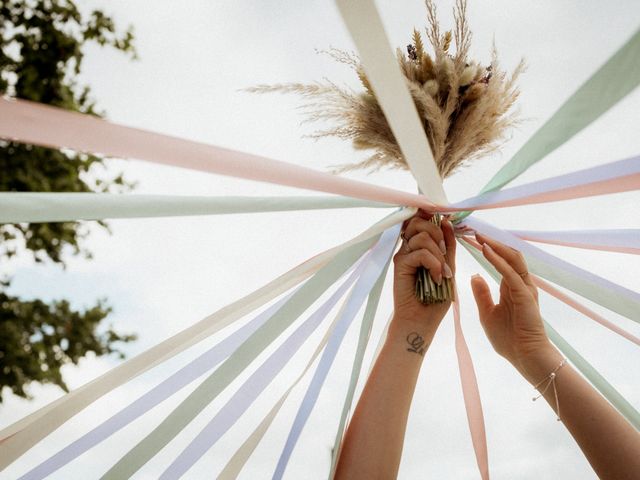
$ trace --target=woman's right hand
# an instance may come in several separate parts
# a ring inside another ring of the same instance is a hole
[[[472,276],[471,285],[478,309],[481,323],[494,349],[511,363],[532,383],[540,376],[540,363],[547,364],[549,357],[561,357],[551,344],[545,332],[539,309],[537,289],[528,273],[526,262],[520,252],[482,235],[476,233],[476,238],[481,245],[483,254],[502,276],[500,288],[500,299],[498,304],[494,304],[489,288],[485,280],[478,275]]]

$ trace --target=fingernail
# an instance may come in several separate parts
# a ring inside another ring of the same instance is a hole
[[[435,278],[433,277],[432,277],[436,284],[440,285],[442,282],[442,274],[438,274]]]
[[[483,248],[486,248],[486,251],[490,253],[494,253],[494,251],[491,246],[487,243],[485,243],[484,245],[483,243]]]
[[[480,275],[476,273],[477,274],[472,275],[471,279],[481,278],[481,276]]]
[[[446,253],[446,245],[444,241],[445,240],[440,240],[439,245],[439,247],[443,255],[447,254]]]
[[[444,266],[444,276],[447,278],[451,278],[453,277],[453,273],[449,266],[445,263]]]

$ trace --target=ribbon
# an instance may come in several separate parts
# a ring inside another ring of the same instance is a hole
[[[342,440],[346,425],[347,418],[350,412],[355,391],[360,375],[364,356],[369,340],[372,326],[376,313],[381,293],[384,285],[385,275],[381,275],[371,291],[365,310],[359,334],[357,346],[351,371],[350,378],[336,434],[332,451],[332,459],[329,480],[333,478],[340,452]]]
[[[463,334],[460,318],[459,300],[459,296],[456,290],[456,298],[453,303],[455,336],[455,346],[459,369],[465,407],[470,432],[476,460],[482,480],[489,480],[489,475],[487,445],[483,412],[480,395],[474,368],[470,353]]]
[[[334,328],[340,316],[336,316],[334,320],[307,363],[304,369],[284,393],[255,429],[242,444],[225,466],[219,475],[217,480],[235,480],[239,475],[242,469],[277,415],[288,396],[295,387],[306,374],[316,359],[327,343],[330,335]]]
[[[640,29],[630,39],[568,98],[560,107],[534,134],[518,151],[490,180],[480,192],[482,194],[500,189],[584,129],[637,87],[640,82],[640,64],[637,60],[640,56]],[[466,211],[456,216],[460,220],[466,218],[471,212]]]
[[[119,125],[95,117],[27,101],[0,97],[0,138],[25,143],[54,148],[68,148],[76,151],[122,158],[131,158],[212,173],[347,196],[373,201],[433,209],[434,205],[422,195],[408,193],[317,171],[297,165],[224,148]]]
[[[341,252],[323,268],[323,275],[316,275],[308,280],[292,297],[289,302],[285,305],[254,333],[210,376],[202,383],[149,434],[115,464],[102,478],[103,480],[129,478],[181,431],[247,367],[255,357],[265,349],[328,288],[371,246],[371,240],[365,240]]]
[[[268,319],[290,299],[294,293],[290,293],[239,329],[163,381],[152,389],[108,419],[21,477],[20,480],[34,480],[43,479],[132,422],[208,371],[214,368],[234,351]]]
[[[209,215],[325,209],[354,208],[381,208],[398,207],[394,205],[343,197],[284,196],[280,197],[251,197],[229,196],[220,197],[202,196],[142,195],[122,195],[87,193],[43,193],[21,192],[0,192],[0,223],[47,222],[63,222],[81,220],[100,220],[110,218],[168,217],[176,216]]]
[[[415,211],[410,209],[405,209],[391,214],[350,241],[326,251],[310,259],[257,290],[133,358],[119,365],[100,377],[77,389],[2,430],[0,434],[2,441],[2,455],[0,455],[0,471],[67,420],[105,394],[207,337],[269,301],[324,267],[336,256],[376,236],[391,226],[410,218]],[[329,274],[324,269],[319,277],[325,277]]]
[[[612,230],[586,230],[564,231],[535,231],[509,230],[510,233],[524,240],[542,243],[587,249],[607,251],[640,255],[640,229],[616,229]]]
[[[640,338],[630,333],[606,319],[554,287],[552,285],[535,275],[532,275],[532,279],[535,285],[583,314],[612,331],[618,334],[624,338],[640,346]]]
[[[379,14],[372,0],[336,0],[336,4],[351,36],[358,49],[363,66],[374,91],[377,100],[383,111],[395,138],[420,189],[431,201],[443,205],[447,205],[447,199],[438,170],[419,116],[412,98],[400,73],[396,59],[391,49]]]
[[[549,283],[534,274],[530,273],[530,277],[535,285],[566,304],[605,327],[626,339],[640,346],[640,338],[637,337],[611,322],[554,287]],[[466,237],[461,237],[464,241],[479,251],[481,250],[480,244]]]
[[[640,430],[640,413],[582,356],[549,324],[546,320],[542,319],[546,331],[550,339],[563,354],[616,409],[637,429]],[[483,256],[468,245],[467,242],[461,242],[462,246],[476,259],[499,285],[502,277]]]
[[[473,210],[508,207],[512,206],[539,203],[543,203],[622,192],[640,189],[640,155],[627,159],[621,160],[590,168],[499,191],[491,191],[451,205],[459,210],[469,209]]]
[[[638,86],[640,82],[640,29],[633,36],[566,100],[560,108],[553,114],[503,167],[497,172],[483,189],[481,193],[500,189],[540,160],[563,144],[598,118]]]
[[[283,476],[292,452],[316,402],[328,373],[346,333],[366,297],[372,289],[378,278],[384,275],[394,249],[400,230],[400,225],[383,233],[377,248],[372,253],[370,261],[362,275],[355,286],[343,308],[340,319],[337,324],[322,355],[315,373],[299,408],[273,475],[273,479],[279,479]]]
[[[218,480],[231,480],[237,478],[244,466],[275,418],[290,393],[305,375],[326,344],[333,329],[333,325],[329,329],[309,360],[303,371],[282,395],[256,428],[240,447],[227,463],[218,476]],[[369,295],[369,299],[365,311],[365,315],[363,319],[363,325],[369,324],[368,316],[375,316],[375,309],[372,305],[377,305],[380,299],[381,292],[377,287],[382,284],[383,279],[378,279],[378,281]],[[343,433],[339,428],[336,438],[339,448]],[[338,449],[334,447],[332,453],[334,463],[337,458],[337,453]],[[333,478],[333,471],[331,471],[330,478]],[[334,324],[338,319],[340,317],[335,317]],[[349,386],[351,389],[352,382]]]
[[[116,195],[88,193],[0,192],[0,198],[3,208],[0,212],[0,223],[44,222],[144,217],[242,213],[340,208],[388,208],[396,205],[360,200],[347,197],[311,197],[307,196],[265,197],[216,197],[194,196],[138,195]],[[496,208],[564,200],[611,193],[616,193],[640,188],[640,156],[527,184],[509,189],[488,193],[455,203],[440,210],[447,212]],[[620,251],[633,253],[640,250],[637,230],[618,230],[614,231],[589,231],[570,233],[555,232],[555,237],[566,242],[582,237],[596,237],[606,244],[620,244]],[[535,237],[536,232],[528,232]]]
[[[476,218],[470,217],[464,220],[464,225],[476,230],[521,252],[526,256],[530,271],[589,299],[609,309],[640,323],[640,294],[616,284],[590,272],[580,268],[548,253],[528,243],[505,231],[490,225]]]
[[[347,280],[333,293],[331,297],[304,322],[258,367],[204,428],[174,460],[159,479],[179,478],[213,446],[235,423],[272,381],[282,370],[303,344],[320,325],[361,274],[370,256],[369,252]]]

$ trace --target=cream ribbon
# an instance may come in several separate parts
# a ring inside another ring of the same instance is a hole
[[[326,265],[339,253],[365,240],[369,240],[390,227],[409,218],[415,213],[415,209],[403,209],[388,216],[353,239],[318,255],[310,259],[257,290],[135,357],[119,365],[100,377],[77,389],[2,430],[0,434],[0,470],[5,468],[29,449],[69,419],[102,396],[153,367],[192,346],[286,291]]]

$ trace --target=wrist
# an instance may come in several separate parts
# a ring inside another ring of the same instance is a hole
[[[439,322],[431,319],[417,319],[414,317],[407,317],[394,315],[389,327],[389,336],[391,336],[404,339],[409,333],[416,332],[430,343],[433,338],[438,327]]]
[[[530,384],[536,385],[552,371],[556,368],[563,358],[559,351],[550,343],[536,350],[531,352],[524,356],[514,365],[517,369]]]
[[[431,343],[435,333],[435,329],[424,322],[420,322],[396,321],[394,317],[389,328],[385,342],[385,346],[391,349],[410,353],[412,357],[423,358]]]

